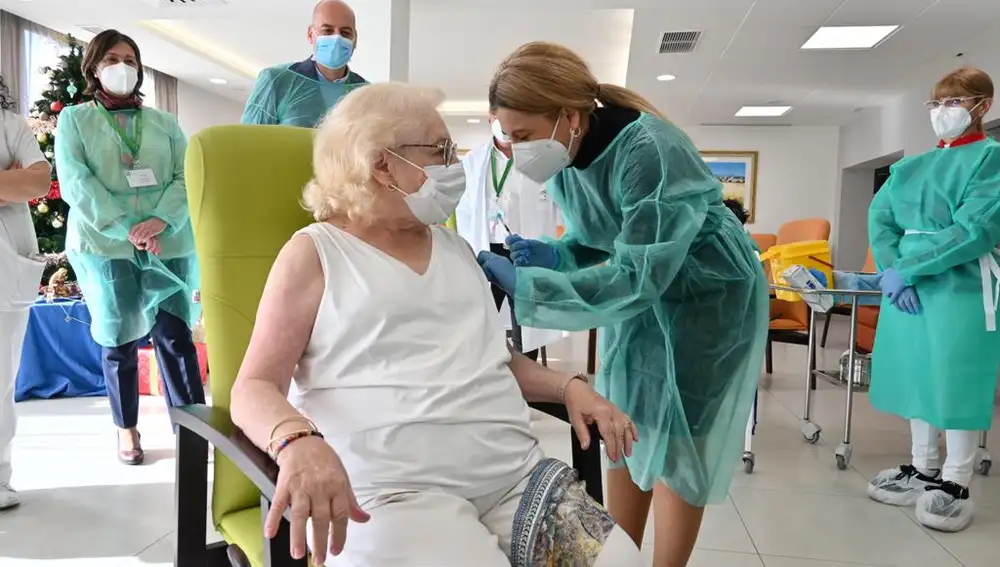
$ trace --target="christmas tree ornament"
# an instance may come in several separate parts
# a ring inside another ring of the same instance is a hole
[[[58,173],[54,158],[55,132],[60,115],[67,107],[88,102],[94,98],[86,93],[86,79],[82,71],[83,47],[73,38],[68,39],[68,49],[59,56],[56,63],[40,71],[48,80],[47,87],[43,89],[41,96],[32,106],[29,122],[42,154],[52,162],[51,183],[48,195],[33,201],[30,209],[40,252],[55,257],[62,257],[61,261],[48,265],[45,269],[41,283],[48,283],[50,278],[57,269],[64,268],[61,278],[71,285],[76,276],[72,268],[65,260],[65,245],[69,205],[63,200],[58,183]]]

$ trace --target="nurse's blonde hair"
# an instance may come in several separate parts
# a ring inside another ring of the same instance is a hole
[[[374,164],[384,150],[412,143],[422,143],[426,132],[440,117],[436,109],[446,98],[440,90],[400,83],[389,82],[360,87],[347,95],[328,113],[320,125],[314,142],[313,159],[314,178],[304,188],[303,203],[317,221],[324,221],[341,214],[353,219],[371,218],[376,190],[385,190],[373,178]]]
[[[931,94],[932,98],[936,100],[951,97],[978,97],[991,100],[994,96],[994,84],[989,74],[982,70],[974,67],[962,67],[947,74],[936,83]]]
[[[574,109],[584,114],[592,112],[599,103],[604,106],[618,107],[647,113],[663,118],[663,114],[645,98],[630,89],[607,83],[600,83],[580,56],[564,46],[546,42],[531,42],[521,46],[505,59],[497,69],[489,87],[489,102],[492,109],[504,108],[534,114],[554,115],[564,109]]]

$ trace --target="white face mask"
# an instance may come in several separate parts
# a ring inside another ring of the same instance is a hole
[[[557,119],[550,139],[544,140],[536,140],[516,143],[512,145],[514,168],[536,183],[544,183],[571,164],[571,160],[568,148],[554,139],[555,134],[562,116]],[[576,136],[571,131],[570,144],[571,148]]]
[[[111,94],[122,96],[127,96],[133,94],[138,81],[138,73],[136,69],[125,63],[117,63],[103,68],[98,77],[103,88]]]
[[[932,126],[937,137],[943,140],[956,138],[962,136],[972,123],[972,117],[971,112],[963,107],[950,107],[940,106],[930,110]],[[973,109],[978,108],[979,103]]]
[[[460,162],[449,166],[439,165],[426,166],[422,168],[397,155],[401,159],[412,166],[423,170],[427,178],[418,191],[411,193],[407,193],[397,187],[392,187],[404,195],[404,200],[415,217],[424,224],[429,225],[445,222],[454,212],[466,189],[466,179],[464,167]]]
[[[492,133],[495,138],[499,143],[504,144],[510,144],[511,141],[509,137],[503,130],[499,120],[494,119],[491,124]]]

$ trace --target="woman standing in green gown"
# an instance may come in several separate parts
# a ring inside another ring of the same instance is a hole
[[[912,463],[882,471],[869,485],[868,496],[883,503],[901,506],[916,505],[916,517],[925,527],[945,531],[962,531],[972,520],[973,506],[968,489],[974,470],[978,432],[990,428],[1000,357],[1000,332],[996,331],[997,281],[1000,277],[996,248],[1000,240],[1000,144],[985,136],[982,123],[993,102],[994,88],[991,78],[981,70],[964,67],[944,77],[935,87],[928,105],[934,130],[940,141],[936,150],[901,160],[892,167],[890,178],[876,196],[870,208],[869,233],[874,260],[883,272],[882,285],[884,295],[873,352],[871,402],[876,409],[911,420]],[[938,440],[943,430],[947,443],[947,458],[941,467]]]
[[[725,500],[743,444],[744,434],[763,361],[768,321],[767,281],[748,234],[723,202],[722,188],[689,138],[640,95],[623,87],[599,82],[579,56],[562,46],[537,42],[523,45],[500,64],[489,89],[490,104],[505,133],[512,139],[514,167],[534,182],[544,183],[566,220],[566,233],[557,241],[529,240],[513,234],[507,241],[513,261],[484,250],[478,257],[490,280],[511,295],[519,322],[525,326],[573,331],[601,327],[601,364],[595,388],[629,415],[640,435],[631,455],[613,460],[607,477],[609,512],[637,544],[641,543],[651,504],[654,511],[654,567],[686,566],[698,534],[705,505]]]

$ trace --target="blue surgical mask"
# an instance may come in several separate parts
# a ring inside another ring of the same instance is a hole
[[[315,36],[315,53],[314,57],[317,63],[330,69],[339,69],[345,67],[350,60],[353,53],[354,46],[353,41],[340,35]]]

